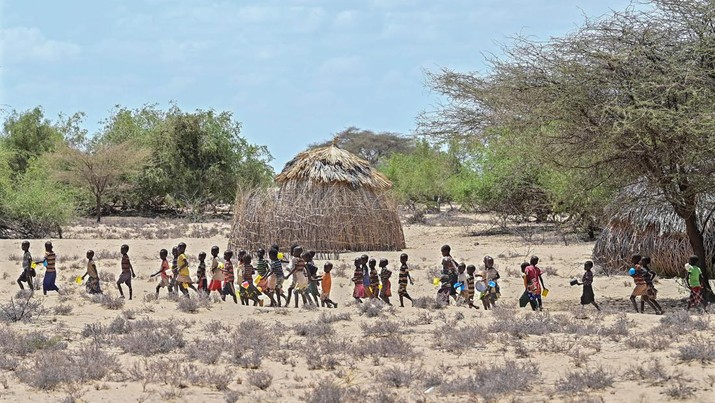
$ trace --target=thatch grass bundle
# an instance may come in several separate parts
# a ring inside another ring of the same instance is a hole
[[[305,151],[286,164],[285,169],[275,178],[280,188],[242,192],[237,195],[234,221],[228,248],[254,250],[260,247],[264,248],[277,242],[283,249],[296,242],[306,248],[322,253],[334,253],[346,251],[383,250],[402,250],[405,246],[404,236],[397,211],[397,206],[387,192],[392,184],[365,161],[335,146],[328,146]]]
[[[672,277],[685,275],[684,266],[693,251],[686,234],[684,220],[677,215],[669,203],[660,195],[647,189],[640,184],[628,188],[614,203],[609,210],[610,220],[601,233],[594,247],[593,255],[595,263],[600,265],[608,272],[624,272],[628,269],[630,257],[634,254],[652,257],[651,267],[661,276]],[[715,227],[711,218],[715,205],[711,197],[703,197],[700,203],[701,208],[698,212],[698,222],[703,231],[707,264],[713,261],[715,254]]]

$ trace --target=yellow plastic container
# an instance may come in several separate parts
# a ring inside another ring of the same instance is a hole
[[[545,288],[542,291],[542,297],[547,297],[549,293],[549,289]]]

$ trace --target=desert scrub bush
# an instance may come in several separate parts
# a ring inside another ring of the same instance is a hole
[[[100,272],[99,273],[99,277],[101,282],[110,283],[115,283],[116,281],[116,275],[112,272],[102,271]]]
[[[437,310],[444,309],[444,305],[437,302],[435,298],[427,297],[417,297],[419,298],[414,298],[413,302],[413,306],[418,308],[432,310]]]
[[[10,298],[10,302],[0,305],[0,322],[10,323],[17,322],[29,322],[42,316],[46,311],[41,302],[32,298],[32,294],[22,299]]]
[[[49,351],[45,353],[36,355],[24,365],[15,372],[20,381],[41,390],[50,390],[65,384],[72,384],[103,379],[117,367],[117,362],[115,357],[105,352],[95,345],[85,346],[74,352],[66,351]]]
[[[190,361],[196,360],[202,363],[213,365],[219,362],[224,349],[223,347],[228,341],[222,338],[217,339],[213,337],[210,343],[204,343],[203,340],[196,338],[185,346],[184,352]]]
[[[222,321],[216,320],[212,320],[204,325],[204,332],[211,334],[217,334],[228,333],[232,330],[231,326],[226,324]]]
[[[269,388],[272,383],[273,377],[270,372],[266,371],[255,371],[249,375],[249,383],[257,388],[261,390],[265,390]]]
[[[559,333],[563,330],[561,324],[555,320],[553,316],[545,312],[529,312],[523,316],[518,315],[515,310],[502,308],[493,310],[495,320],[489,325],[488,329],[490,333],[505,333],[515,337],[522,337],[526,335],[543,335],[553,333]]]
[[[489,401],[494,400],[501,396],[506,394],[531,390],[532,385],[540,379],[540,373],[537,367],[530,363],[519,363],[515,361],[508,360],[499,365],[477,365],[472,376],[443,381],[439,389],[444,393],[451,394],[480,396]]]
[[[686,362],[691,361],[699,361],[703,363],[707,363],[715,361],[715,344],[699,336],[697,336],[688,340],[686,344],[678,348],[678,358],[682,361]]]
[[[660,318],[659,323],[664,326],[676,330],[678,334],[681,334],[696,331],[703,331],[709,329],[709,321],[701,317],[693,318],[686,310],[678,310],[663,316]]]
[[[220,391],[225,391],[231,381],[232,374],[212,367],[206,367],[198,366],[192,363],[184,363],[175,359],[159,358],[153,359],[146,358],[136,361],[126,370],[131,380],[144,383],[152,383],[177,386],[182,389],[191,386],[212,386]]]
[[[302,322],[298,323],[293,326],[293,330],[295,334],[299,336],[322,337],[332,335],[336,333],[331,323],[327,322],[315,321],[309,322]]]
[[[364,303],[357,305],[359,314],[368,317],[377,317],[381,315],[383,309],[386,305],[385,303],[379,300],[375,299],[365,301]]]
[[[341,321],[350,321],[351,317],[350,313],[345,312],[337,314],[328,313],[322,312],[318,318],[319,322],[329,323],[333,323]]]
[[[181,298],[177,304],[177,309],[182,312],[187,313],[199,313],[199,303],[197,299],[185,298]]]
[[[73,309],[72,306],[64,304],[59,304],[61,305],[58,305],[53,308],[53,312],[57,315],[67,316],[71,313]]]
[[[416,368],[412,366],[404,367],[391,366],[387,368],[380,374],[379,379],[387,388],[398,388],[411,386],[412,382],[422,377],[422,372],[420,368]]]
[[[651,351],[662,351],[670,347],[674,340],[669,335],[661,334],[650,334],[646,333],[646,334],[635,335],[634,337],[629,337],[625,340],[625,344],[629,347],[635,349],[645,349]]]
[[[568,372],[565,377],[561,378],[556,381],[556,391],[560,393],[580,393],[592,390],[601,390],[606,388],[612,386],[615,378],[612,372],[600,366],[596,366],[585,370]]]
[[[341,385],[332,380],[327,379],[323,379],[316,383],[316,386],[311,390],[307,391],[303,398],[308,403],[332,403],[345,401],[348,396],[352,394],[353,390],[346,386]]]
[[[358,357],[363,357],[367,356],[374,357],[398,357],[404,360],[411,358],[414,354],[414,349],[412,345],[401,336],[397,335],[392,336],[362,341],[352,347]]]
[[[27,333],[18,332],[8,327],[0,328],[0,354],[7,356],[13,356],[24,357],[39,350],[60,350],[66,348],[67,344],[63,342],[61,337],[57,336],[49,337],[39,331],[35,331]]]
[[[470,349],[479,344],[485,344],[490,340],[490,336],[484,327],[477,325],[459,326],[454,322],[448,322],[443,325],[435,328],[433,332],[432,343],[433,347],[440,350],[450,352],[461,353],[466,349]]]
[[[111,342],[111,337],[107,328],[100,323],[90,323],[85,325],[81,333],[82,337],[86,339],[90,339],[93,343],[98,344],[107,344]]]
[[[663,393],[672,399],[679,400],[684,400],[693,398],[695,395],[694,390],[696,389],[683,380],[681,379],[677,379],[669,384],[665,389]]]
[[[269,351],[275,351],[279,346],[279,339],[269,326],[262,322],[254,319],[248,319],[239,323],[232,335],[231,346],[231,358],[232,362],[244,368],[257,369],[261,366],[263,355]]]
[[[91,297],[92,302],[101,304],[104,308],[112,310],[117,310],[122,309],[125,303],[125,299],[116,296],[110,293],[105,294],[96,294]]]
[[[652,358],[645,363],[640,363],[630,366],[626,372],[626,379],[639,382],[646,382],[650,384],[655,385],[665,382],[669,380],[678,378],[682,375],[676,373],[672,374],[666,370],[666,366],[658,359]]]
[[[165,354],[184,347],[183,331],[179,329],[174,321],[168,320],[160,326],[153,328],[141,328],[135,329],[130,326],[129,332],[123,335],[119,340],[119,347],[126,353],[144,356],[152,356],[158,354]]]
[[[386,320],[381,320],[375,322],[372,324],[366,322],[362,322],[360,326],[362,332],[364,336],[381,337],[386,337],[400,333],[401,326],[398,322]]]
[[[601,335],[608,337],[614,341],[619,341],[624,336],[628,336],[633,325],[633,321],[629,320],[625,314],[619,314],[615,321],[611,326],[603,327],[601,331]]]

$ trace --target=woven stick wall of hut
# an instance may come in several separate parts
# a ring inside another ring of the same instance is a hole
[[[663,197],[641,185],[636,185],[626,189],[609,210],[610,220],[601,233],[594,247],[593,256],[594,262],[612,272],[621,270],[625,272],[629,266],[628,262],[633,253],[651,257],[652,261],[651,267],[660,275],[670,277],[684,275],[684,266],[693,251],[686,234],[684,220],[677,215]],[[715,198],[707,196],[700,201],[701,208],[698,212],[698,221],[703,231],[705,244],[706,258],[710,264],[715,256],[715,226],[713,222],[713,213],[715,209]]]
[[[304,151],[286,164],[285,168],[276,178],[279,189],[257,190],[237,194],[235,215],[228,248],[254,250],[277,242],[283,250],[295,243],[322,253],[336,253],[346,251],[387,250],[402,250],[405,246],[404,235],[397,211],[397,205],[387,192],[391,186],[389,180],[371,167],[367,162],[348,152],[334,145]]]

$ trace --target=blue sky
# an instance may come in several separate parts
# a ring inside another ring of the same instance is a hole
[[[116,104],[134,108],[150,102],[165,107],[173,100],[184,110],[203,109],[230,110],[243,125],[243,134],[253,143],[267,145],[275,158],[273,164],[277,169],[308,144],[331,138],[331,134],[350,126],[409,134],[415,127],[415,118],[422,110],[432,110],[439,100],[425,88],[424,71],[444,67],[467,71],[484,71],[484,54],[495,53],[510,36],[519,33],[542,39],[567,33],[581,23],[584,15],[599,16],[613,9],[625,9],[629,0],[343,0],[268,0],[258,1],[200,0],[84,0],[50,1],[0,0],[0,106],[23,110],[42,104],[48,116],[79,111],[87,112],[86,127],[94,133]]]

